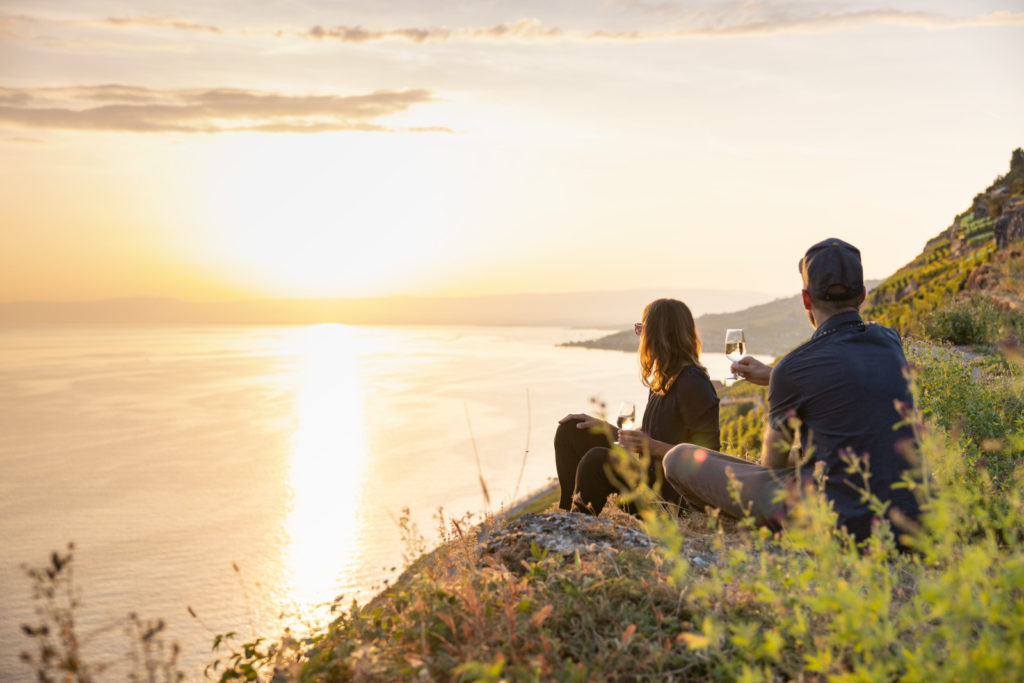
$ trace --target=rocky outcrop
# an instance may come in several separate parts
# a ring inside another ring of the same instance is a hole
[[[946,229],[946,235],[950,241],[950,252],[951,256],[956,257],[960,256],[963,252],[964,242],[962,235],[960,218],[958,218]]]
[[[1006,249],[1011,244],[1024,240],[1024,209],[1019,209],[1014,211],[1004,212],[1002,216],[997,220],[994,226],[994,234],[996,242],[996,248],[1000,250]]]
[[[526,513],[486,538],[482,545],[482,558],[493,557],[514,573],[522,574],[534,559],[533,546],[571,561],[578,552],[582,561],[630,548],[646,552],[655,550],[656,545],[644,532],[636,528],[615,523],[610,520],[577,513]],[[693,543],[680,550],[692,567],[705,571],[718,562],[718,555],[707,544]]]
[[[982,295],[1001,309],[1005,311],[1017,312],[1024,311],[1024,291],[1021,287],[1018,274],[1024,257],[1024,244],[1011,242],[1007,247],[996,251],[989,262],[980,265],[972,271],[965,284],[964,290],[969,293]]]
[[[655,547],[651,539],[640,530],[615,524],[608,520],[578,513],[528,513],[516,519],[487,539],[482,549],[483,555],[493,555],[513,572],[522,573],[533,556],[533,547],[571,559],[579,552],[582,559],[601,554],[613,553],[623,548],[633,548],[646,551]]]
[[[969,291],[984,291],[997,289],[1000,283],[999,274],[988,264],[982,264],[974,269],[970,274],[965,284],[965,289]]]

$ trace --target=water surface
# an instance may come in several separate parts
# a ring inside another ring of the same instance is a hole
[[[338,595],[365,601],[402,566],[403,545],[396,521],[406,506],[429,542],[436,540],[434,516],[440,506],[450,515],[496,509],[549,482],[554,473],[551,439],[556,420],[569,412],[593,410],[592,397],[605,401],[612,412],[622,399],[645,404],[634,353],[556,347],[558,342],[599,336],[606,331],[556,328],[370,327],[322,325],[301,327],[103,327],[0,330],[0,538],[4,539],[0,578],[5,603],[0,622],[0,667],[5,679],[29,679],[16,654],[29,644],[18,628],[33,619],[29,585],[18,565],[45,561],[50,551],[75,541],[76,582],[83,594],[83,631],[130,613],[168,621],[168,637],[183,645],[183,668],[197,674],[210,659],[210,644],[215,634],[232,630],[247,638],[326,619],[323,606]],[[112,655],[124,642],[117,634],[94,638],[84,649],[98,659]],[[716,377],[725,373],[725,357],[709,353],[704,359]],[[492,501],[485,504],[478,477],[484,478]]]

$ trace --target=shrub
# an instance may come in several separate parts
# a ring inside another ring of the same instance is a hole
[[[927,339],[959,345],[968,345],[985,343],[993,340],[999,330],[1000,322],[999,310],[992,302],[979,297],[954,299],[948,304],[926,315],[923,322],[923,334]]]
[[[947,433],[968,465],[971,476],[977,476],[977,467],[985,466],[997,483],[1007,482],[1021,455],[1021,446],[1015,443],[1013,435],[1024,433],[1024,390],[1021,369],[997,355],[975,355],[970,357],[951,347],[924,343],[911,343],[907,345],[907,359],[915,369],[919,408],[926,419],[933,420],[938,427]]]

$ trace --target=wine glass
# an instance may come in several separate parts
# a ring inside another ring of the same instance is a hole
[[[746,355],[746,348],[744,334],[742,329],[737,328],[726,330],[725,339],[725,353],[727,357],[732,363],[736,363]],[[733,374],[731,374],[725,378],[726,382],[742,379]]]
[[[625,401],[620,404],[617,419],[617,425],[620,430],[630,430],[634,428],[635,424],[635,416],[636,414],[634,402]],[[616,438],[615,445],[622,445]]]

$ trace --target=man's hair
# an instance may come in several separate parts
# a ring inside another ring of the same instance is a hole
[[[858,310],[861,304],[864,291],[862,288],[861,293],[855,296],[842,299],[836,299],[826,300],[818,298],[808,292],[809,296],[814,307],[830,316],[846,311],[853,310]],[[833,293],[837,292],[841,293],[845,291],[842,286],[833,286],[829,288],[829,293]]]

